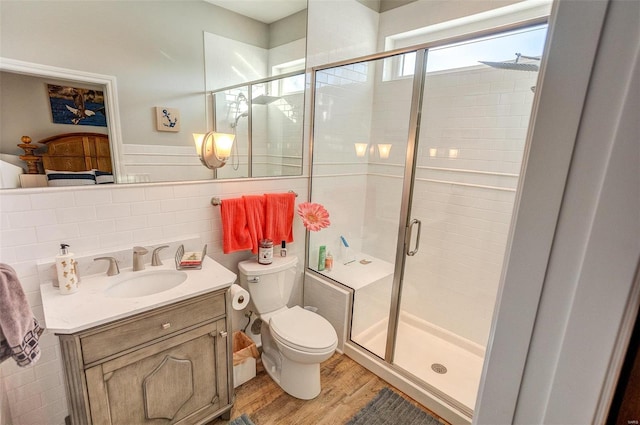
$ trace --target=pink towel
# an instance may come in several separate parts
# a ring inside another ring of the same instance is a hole
[[[0,363],[11,356],[19,366],[24,367],[36,362],[41,355],[38,340],[44,329],[40,327],[37,320],[33,315],[21,285],[13,268],[8,265],[0,263]]]
[[[294,215],[295,193],[281,193],[279,194],[265,194],[265,227],[264,232],[265,238],[271,239],[277,245],[283,240],[288,243],[293,242],[293,229],[292,227]]]
[[[251,238],[247,224],[244,201],[242,198],[236,198],[232,199],[224,199],[221,205],[221,213],[223,236],[223,252],[226,254],[237,251],[252,249],[252,243]]]
[[[252,195],[250,196],[243,196],[245,206],[247,225],[252,243],[252,253],[257,254],[258,250],[259,240],[264,239],[265,208],[265,196],[261,195]]]

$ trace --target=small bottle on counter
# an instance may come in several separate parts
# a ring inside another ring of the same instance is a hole
[[[286,257],[287,255],[286,241],[282,240],[281,242],[281,246],[280,255],[282,257]]]
[[[333,257],[331,253],[332,252],[328,252],[325,258],[325,270],[327,271],[331,271],[333,266]]]
[[[77,263],[74,254],[69,252],[69,245],[62,243],[60,246],[60,253],[55,258],[59,288],[60,294],[70,294],[75,293],[78,289],[78,282]]]

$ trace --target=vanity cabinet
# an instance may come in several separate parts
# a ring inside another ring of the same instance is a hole
[[[59,335],[63,359],[72,424],[191,424],[204,423],[218,416],[229,417],[233,399],[232,385],[231,340],[226,331],[230,329],[228,292],[224,290],[203,295],[69,335]]]

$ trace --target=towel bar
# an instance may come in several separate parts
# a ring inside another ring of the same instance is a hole
[[[218,197],[212,197],[211,199],[211,203],[213,206],[217,206],[221,205],[223,201]],[[293,193],[297,198],[298,194],[295,191],[291,190],[289,190],[288,193]]]

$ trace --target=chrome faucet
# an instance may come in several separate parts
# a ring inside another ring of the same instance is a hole
[[[109,266],[107,272],[107,276],[111,276],[119,274],[119,267],[117,261],[114,257],[98,257],[93,259],[95,260],[93,261],[102,260],[108,260],[109,262]]]
[[[144,256],[149,252],[146,248],[138,246],[133,247],[133,271],[139,271],[145,269]]]
[[[164,265],[159,257],[159,251],[165,248],[169,248],[169,245],[164,245],[154,249],[152,253],[152,260],[151,265],[154,266],[159,266]]]

